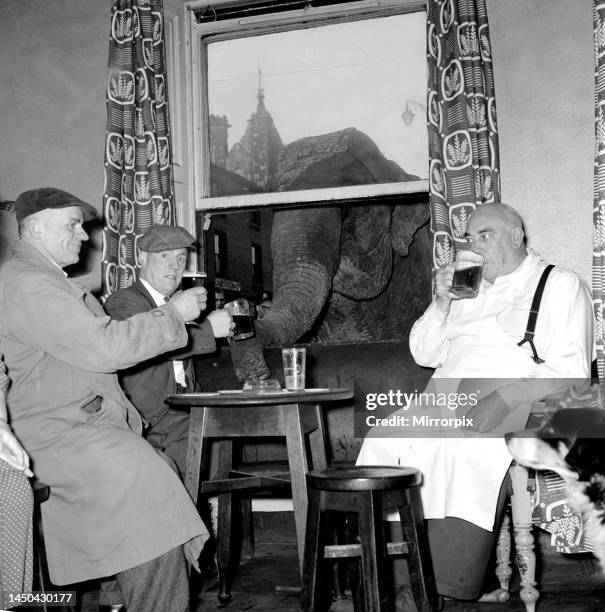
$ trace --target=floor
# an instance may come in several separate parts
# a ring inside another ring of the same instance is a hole
[[[233,588],[233,601],[227,606],[222,606],[216,598],[216,586],[208,584],[200,599],[201,605],[196,612],[251,610],[255,612],[300,612],[298,595],[276,592],[275,586],[291,586],[297,584],[297,568],[293,521],[288,513],[260,513],[255,516],[255,531],[257,535],[256,555],[242,563]],[[548,535],[538,535],[537,546],[542,550],[539,583],[541,595],[536,612],[602,612],[605,608],[605,576],[601,575],[590,556],[564,556],[554,552],[548,544]],[[508,602],[500,604],[446,601],[443,608],[445,612],[523,612],[525,608],[518,596],[519,586],[517,577],[512,584],[512,593]],[[351,610],[351,606],[335,604],[333,608],[334,612]],[[498,586],[494,579],[494,588]]]
[[[300,612],[299,597],[294,587],[299,585],[293,518],[290,512],[274,513],[255,513],[255,556],[242,559],[232,592],[232,601],[226,605],[218,603],[216,578],[211,576],[202,583],[196,612],[212,612],[220,610],[227,612],[251,611],[256,612]],[[542,552],[540,556],[541,566],[538,577],[541,596],[536,612],[599,612],[605,610],[605,577],[600,574],[590,557],[565,557],[549,549],[547,535],[538,536],[537,545]],[[521,612],[525,610],[518,596],[519,587],[517,578],[512,584],[510,601],[502,604],[472,603],[445,601],[444,612]],[[91,584],[82,596],[81,612],[98,612],[98,593]],[[347,612],[353,608],[351,602],[347,600],[333,603],[333,612]],[[396,612],[404,611],[399,607]]]

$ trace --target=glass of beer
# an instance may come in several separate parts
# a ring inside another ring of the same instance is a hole
[[[249,302],[245,299],[237,299],[228,303],[224,306],[230,313],[235,324],[232,336],[234,340],[241,340],[252,337],[255,335],[252,313]]]
[[[184,290],[190,289],[194,287],[205,287],[206,283],[207,274],[204,272],[188,271],[184,271],[181,282],[181,289]]]
[[[185,291],[194,287],[205,287],[207,278],[207,274],[205,272],[185,271],[183,274],[181,281],[181,290]],[[196,320],[194,321],[187,321],[186,324],[193,327],[199,327],[200,323]],[[209,309],[207,303],[205,310]]]
[[[454,275],[450,292],[460,298],[473,298],[477,296],[478,291],[482,276],[483,258],[480,254],[468,250],[458,251],[456,258]]]

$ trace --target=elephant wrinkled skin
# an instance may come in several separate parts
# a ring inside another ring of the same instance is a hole
[[[290,345],[299,340],[342,343],[382,340],[401,340],[406,338],[413,323],[430,302],[430,238],[428,228],[428,203],[397,205],[325,206],[275,211],[272,238],[272,250],[274,274],[274,293],[272,307],[262,320],[256,321],[256,338],[230,343],[237,378],[243,381],[267,378],[271,374],[263,358],[263,349],[268,346]]]

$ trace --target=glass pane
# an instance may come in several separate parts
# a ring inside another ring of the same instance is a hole
[[[208,90],[211,196],[223,196],[409,181],[428,178],[428,150],[424,100],[426,93],[425,12],[403,14],[214,42],[207,45],[208,69]]]

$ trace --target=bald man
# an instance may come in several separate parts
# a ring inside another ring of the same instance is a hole
[[[430,425],[419,428],[373,428],[361,447],[358,464],[407,465],[419,468],[423,474],[422,497],[438,593],[457,599],[476,599],[482,593],[482,584],[504,500],[501,487],[511,461],[503,439],[503,432],[524,428],[532,402],[569,385],[569,379],[589,379],[592,350],[592,305],[588,290],[576,274],[557,265],[551,270],[545,284],[533,339],[525,340],[531,304],[547,263],[526,245],[523,224],[518,212],[504,203],[479,206],[468,222],[465,235],[470,249],[484,258],[481,284],[476,298],[459,299],[451,290],[455,266],[446,264],[435,273],[435,297],[424,315],[415,323],[410,335],[410,349],[418,365],[436,368],[422,399],[437,403],[440,396],[456,399],[451,406],[415,402],[399,413],[403,415],[466,417],[463,431],[451,427],[430,431]]]

